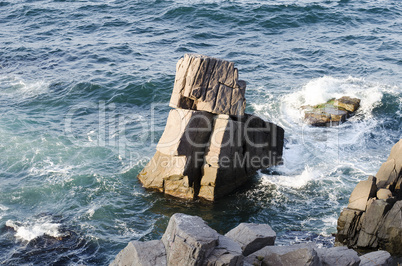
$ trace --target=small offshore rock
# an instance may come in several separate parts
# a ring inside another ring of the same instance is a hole
[[[276,238],[276,234],[269,225],[265,224],[242,223],[224,235],[228,237],[239,243],[241,247],[243,255],[246,256],[266,246],[273,246]]]
[[[338,99],[333,98],[329,100],[325,103],[312,106],[309,105],[300,107],[304,110],[304,120],[309,124],[313,126],[322,127],[329,127],[338,125],[346,121],[348,117],[354,114],[355,111],[359,108],[360,104],[360,99],[345,96]]]

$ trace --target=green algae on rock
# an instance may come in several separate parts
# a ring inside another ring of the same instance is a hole
[[[355,111],[359,108],[360,104],[360,99],[344,96],[338,99],[333,98],[329,100],[325,103],[312,106],[308,105],[301,108],[305,110],[305,116],[304,118],[307,123],[313,126],[324,127],[329,127],[338,125],[346,121],[349,117],[353,115]]]

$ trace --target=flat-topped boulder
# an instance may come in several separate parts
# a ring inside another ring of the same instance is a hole
[[[206,200],[213,201],[230,193],[247,182],[257,170],[270,167],[281,163],[284,140],[284,130],[275,124],[265,121],[257,116],[244,113],[245,103],[245,82],[238,80],[238,72],[233,63],[227,61],[199,55],[185,55],[177,64],[175,84],[169,106],[176,108],[170,111],[164,131],[157,145],[155,155],[139,174],[138,178],[145,188],[153,189],[178,198],[189,199],[201,198]]]
[[[333,98],[324,103],[313,106],[309,105],[301,107],[303,108],[305,117],[304,118],[307,123],[313,126],[328,127],[338,125],[344,122],[351,116],[356,112],[360,105],[360,99],[345,96],[338,99]]]
[[[356,98],[352,98],[348,96],[344,96],[340,98],[335,100],[334,102],[334,106],[341,108],[351,113],[354,113],[359,108],[360,104],[360,99]]]
[[[241,245],[242,252],[244,256],[246,256],[266,246],[271,246],[275,244],[276,234],[269,225],[265,224],[242,223],[224,235],[232,239]]]

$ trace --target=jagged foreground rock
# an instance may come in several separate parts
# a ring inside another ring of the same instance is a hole
[[[229,193],[244,184],[255,171],[281,163],[283,146],[284,131],[281,127],[265,121],[254,115],[245,114],[245,95],[246,83],[238,79],[238,71],[231,62],[199,55],[185,55],[177,64],[175,82],[170,104],[174,109],[170,111],[164,132],[158,143],[155,155],[138,176],[144,187],[157,190],[168,195],[188,199],[193,199],[197,197],[212,201]]]
[[[386,250],[393,255],[402,256],[402,191],[401,187],[402,177],[402,139],[392,148],[387,161],[383,163],[375,177],[371,176],[365,181],[359,182],[353,191],[349,199],[349,204],[342,212],[338,220],[336,243],[338,245],[347,245],[348,247],[368,249],[381,249]]]
[[[245,265],[249,266],[262,265],[331,265],[344,266],[371,265],[393,265],[391,255],[385,251],[369,253],[359,257],[356,251],[346,247],[318,248],[314,243],[298,244],[287,246],[274,246],[276,234],[269,225],[244,223],[231,230],[224,237],[211,228],[199,217],[176,213],[171,218],[167,228],[161,240],[154,240],[146,242],[132,241],[119,253],[110,265],[115,266],[129,265],[136,266],[167,265],[171,266],[184,265],[189,266],[193,265],[222,266],[238,266]]]

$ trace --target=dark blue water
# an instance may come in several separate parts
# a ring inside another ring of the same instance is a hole
[[[171,215],[176,212],[199,215],[222,234],[241,222],[269,223],[278,233],[278,245],[310,240],[331,247],[338,216],[357,182],[376,172],[394,144],[401,138],[402,78],[402,1],[290,1],[128,1],[0,0],[0,264],[18,265],[25,264],[107,264],[131,240],[160,239]],[[259,115],[284,127],[286,132],[285,165],[262,171],[255,176],[252,183],[228,197],[213,204],[178,201],[143,189],[135,177],[155,151],[155,146],[162,133],[169,109],[168,104],[174,80],[176,61],[186,53],[199,53],[233,61],[239,69],[240,78],[247,81],[247,111]],[[342,95],[362,98],[362,106],[357,115],[340,127],[327,129],[307,127],[301,120],[300,105],[317,103]]]

